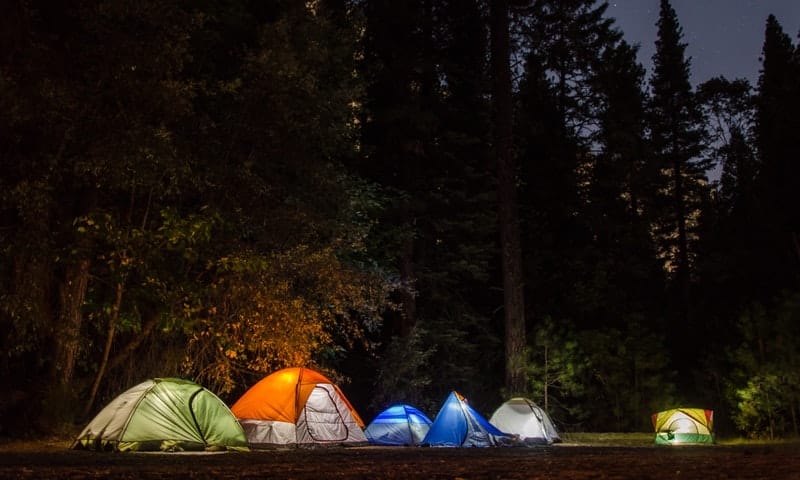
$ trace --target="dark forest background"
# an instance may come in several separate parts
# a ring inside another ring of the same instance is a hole
[[[797,436],[800,411],[800,146],[800,50],[774,17],[766,18],[759,80],[712,78],[693,88],[679,19],[667,0],[661,2],[653,71],[646,73],[602,1],[584,0],[193,0],[8,0],[0,3],[0,371],[0,436],[73,433],[113,396],[148,377],[191,377],[230,403],[257,380],[283,366],[312,366],[336,380],[366,421],[391,403],[407,401],[433,416],[449,391],[456,389],[487,416],[509,395],[526,395],[547,409],[562,431],[651,431],[650,413],[679,405],[714,409],[718,432],[759,437]]]

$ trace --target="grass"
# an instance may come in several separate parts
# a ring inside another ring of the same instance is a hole
[[[569,433],[560,433],[563,442],[567,444],[586,445],[623,446],[650,446],[654,445],[655,434],[651,432],[630,433],[608,432],[599,433],[581,432],[573,432]],[[770,439],[753,439],[738,437],[721,438],[717,437],[715,441],[716,445],[732,446],[755,445],[771,445],[794,444],[800,443],[800,438],[789,438],[769,440]]]
[[[654,433],[645,433],[643,432],[631,433],[607,432],[599,433],[572,432],[568,433],[560,433],[563,442],[568,444],[589,445],[628,446],[649,446],[654,444]]]
[[[655,445],[654,440],[655,433],[649,432],[625,433],[616,432],[560,432],[563,443],[568,445],[638,447],[651,446]],[[51,436],[46,438],[32,439],[20,439],[0,438],[0,452],[52,451],[67,450],[72,443],[72,438]],[[721,439],[717,438],[715,444],[725,446],[768,445],[800,445],[800,438],[793,438],[769,440],[763,439],[749,439],[741,437],[733,437]]]

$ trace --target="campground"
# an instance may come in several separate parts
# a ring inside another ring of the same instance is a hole
[[[647,479],[666,478],[739,479],[800,479],[800,442],[771,443],[724,442],[707,446],[655,446],[650,434],[565,434],[565,443],[544,447],[476,448],[374,447],[352,447],[289,448],[222,453],[104,453],[69,450],[69,441],[0,442],[0,478],[27,479],[58,478],[83,479],[107,478],[128,479],[181,478],[248,479],[254,478],[295,479],[357,478],[390,479],[426,478],[431,479]]]

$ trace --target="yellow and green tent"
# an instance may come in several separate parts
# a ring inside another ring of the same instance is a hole
[[[713,426],[713,410],[698,408],[676,408],[652,414],[652,420],[655,430],[655,443],[664,445],[685,444],[709,444],[714,443]]]

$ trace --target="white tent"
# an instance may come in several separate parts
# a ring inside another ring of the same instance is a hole
[[[562,442],[552,421],[546,412],[529,399],[520,397],[515,397],[505,402],[494,412],[489,421],[503,431],[509,433],[517,435],[522,442],[533,444],[549,444]]]

